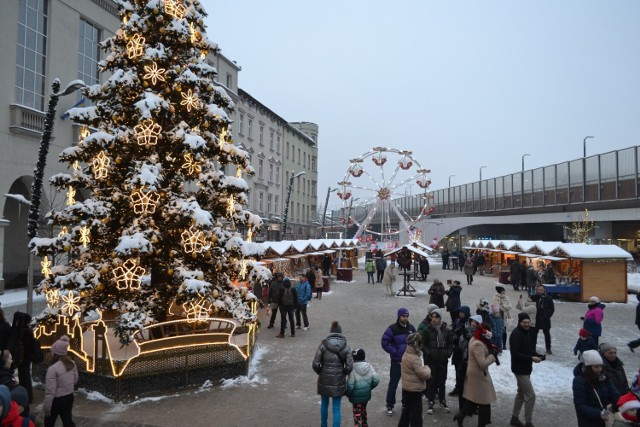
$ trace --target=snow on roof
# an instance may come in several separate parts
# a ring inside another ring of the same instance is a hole
[[[267,249],[271,249],[272,250],[278,254],[281,255],[288,251],[291,247],[292,245],[290,241],[283,241],[279,242],[264,242],[263,245],[265,248],[265,253]]]
[[[582,243],[561,243],[556,250],[551,251],[550,255],[555,256],[565,256],[570,258],[589,259],[605,258],[614,259],[618,259],[633,260],[633,257],[626,251],[615,245],[589,245]]]
[[[412,242],[411,245],[414,245],[429,252],[433,252],[434,250],[434,249],[422,243],[418,242]]]
[[[509,247],[507,247],[507,249],[514,250],[518,250],[518,249],[524,252],[527,252],[538,243],[540,243],[543,241],[522,241],[518,240],[513,242],[515,243]]]
[[[540,252],[545,255],[547,255],[552,251],[558,247],[558,246],[563,243],[559,241],[555,241],[551,242],[538,242],[528,250],[536,250]]]
[[[309,241],[305,240],[297,240],[291,242],[293,247],[299,252],[304,252],[310,245]]]

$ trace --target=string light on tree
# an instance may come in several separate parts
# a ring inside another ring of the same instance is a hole
[[[193,23],[192,22],[189,24],[190,36],[191,34],[190,39],[192,43],[196,43],[198,39],[198,34]]]
[[[69,186],[68,189],[66,199],[66,205],[68,206],[72,206],[76,204],[75,196],[76,194],[76,190],[71,186]]]
[[[242,259],[244,260],[241,260],[241,267],[239,272],[239,276],[244,280],[248,271],[248,262],[246,259]]]
[[[135,33],[131,38],[127,44],[127,55],[129,59],[134,59],[143,55],[144,51],[143,47],[146,42],[145,38],[140,35],[141,34]]]
[[[154,86],[159,81],[165,82],[164,74],[166,69],[162,68],[158,68],[157,64],[155,62],[150,66],[143,66],[146,73],[142,78],[150,80]]]
[[[177,19],[183,19],[186,12],[185,7],[177,0],[165,0],[165,10],[168,14]]]
[[[117,290],[123,290],[128,289],[135,290],[140,289],[142,276],[145,272],[145,269],[139,266],[136,261],[132,259],[128,259],[122,266],[116,268],[113,272],[114,277],[116,281]]]
[[[252,226],[251,228],[250,226],[247,231],[247,235],[246,238],[247,242],[252,242],[253,232]]]
[[[80,296],[73,291],[70,290],[61,296],[62,303],[61,311],[68,316],[71,317],[76,313],[80,311],[79,300],[80,302]]]
[[[65,226],[63,226],[60,231],[58,235],[59,238],[61,238],[68,234],[68,228]]]
[[[191,153],[187,153],[183,156],[185,161],[186,162],[182,165],[182,169],[186,169],[188,174],[192,175],[195,173],[200,173],[202,169],[200,163],[196,160],[193,157]]]
[[[152,191],[148,191],[146,192],[141,189],[133,192],[131,196],[131,200],[133,204],[135,214],[151,214],[155,212],[156,206],[160,199],[160,195],[156,192]]]
[[[136,133],[136,138],[139,145],[148,145],[152,146],[157,144],[160,133],[162,131],[162,127],[153,121],[154,120],[146,119],[133,128]]]
[[[227,212],[229,216],[231,216],[235,214],[235,199],[233,195],[230,195],[227,200]]]
[[[189,229],[184,231],[181,233],[183,248],[186,253],[202,253],[205,248],[206,244],[206,236],[204,232],[195,228],[195,224],[192,224]]]
[[[181,93],[181,97],[184,99],[180,102],[180,105],[185,106],[188,112],[191,112],[192,107],[193,108],[198,108],[199,106],[199,101],[196,94],[194,94],[192,90],[188,89],[189,90],[185,93]]]
[[[104,151],[101,151],[92,162],[94,175],[98,179],[103,179],[107,177],[109,168],[111,163],[111,161]]]
[[[86,248],[90,242],[90,231],[89,227],[85,224],[80,228],[80,235],[79,240],[82,244],[84,249],[85,248]]]
[[[49,278],[51,274],[51,270],[50,268],[52,265],[51,261],[48,258],[48,256],[45,256],[43,260],[40,263],[42,268],[41,272],[43,273],[44,277],[48,279]]]
[[[209,316],[209,305],[205,299],[200,299],[198,302],[190,301],[184,304],[183,308],[185,312],[189,323],[193,323],[207,319]]]
[[[59,307],[58,306],[60,302],[60,292],[59,290],[54,288],[49,290],[45,292],[46,303],[48,307],[54,309],[54,308]]]
[[[84,139],[88,137],[90,134],[90,132],[87,126],[82,126],[79,133],[79,144],[82,143]]]

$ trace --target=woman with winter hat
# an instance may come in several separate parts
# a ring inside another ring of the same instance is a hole
[[[602,334],[602,325],[601,325],[604,315],[604,311],[605,305],[601,303],[600,299],[596,296],[592,296],[589,300],[587,312],[585,314],[581,319],[584,321],[583,328],[590,332],[595,344],[598,345],[599,338]]]
[[[613,425],[613,414],[611,410],[620,397],[620,394],[613,384],[607,378],[603,371],[603,360],[597,350],[588,350],[583,353],[584,362],[579,364],[574,370],[573,389],[573,399],[578,423],[578,427],[603,427]]]
[[[74,390],[79,377],[77,368],[75,364],[68,356],[69,338],[63,335],[51,347],[52,356],[51,364],[47,370],[46,377],[44,402],[43,405],[45,417],[45,427],[53,427],[59,415],[65,427],[75,427],[72,417],[72,409],[74,401]]]
[[[329,400],[332,397],[332,407],[333,427],[339,427],[341,418],[341,410],[340,410],[341,398],[345,393],[347,388],[347,377],[351,372],[353,368],[353,359],[351,350],[344,335],[338,321],[332,321],[329,335],[320,343],[312,364],[313,370],[318,374],[317,387],[317,391],[321,396],[321,427],[327,427]]]
[[[599,350],[603,360],[603,371],[607,377],[621,394],[626,394],[629,390],[629,385],[623,363],[617,356],[617,348],[612,344],[604,342],[599,345]]]
[[[422,427],[423,423],[422,414],[422,394],[426,388],[426,381],[431,377],[431,372],[428,366],[425,366],[422,357],[422,340],[420,334],[416,332],[406,336],[407,348],[403,355],[401,365],[402,395],[402,413],[397,427]]]

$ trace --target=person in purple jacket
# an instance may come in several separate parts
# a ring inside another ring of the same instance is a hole
[[[409,310],[403,307],[397,311],[397,321],[386,329],[381,339],[381,346],[390,356],[390,376],[386,399],[386,403],[387,415],[391,416],[396,402],[396,393],[399,382],[401,378],[401,361],[407,346],[406,340],[408,335],[416,332],[415,327],[409,323]]]

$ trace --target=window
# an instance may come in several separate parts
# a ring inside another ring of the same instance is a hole
[[[272,211],[272,195],[270,194],[268,194],[267,199],[267,213],[271,213]]]
[[[276,148],[276,152],[279,153],[280,153],[280,136],[277,136]]]
[[[307,168],[306,167],[306,157],[307,159],[306,153],[303,153],[303,167]]]
[[[259,212],[263,212],[264,202],[264,194],[265,193],[261,192],[259,194]]]
[[[15,84],[16,102],[21,105],[39,110],[44,110],[46,50],[47,38],[47,0],[20,0],[19,4],[16,64],[16,80]]]
[[[233,80],[232,75],[231,73],[227,73],[226,76],[226,87],[232,89]]]
[[[277,195],[275,195],[274,202],[274,213],[277,214],[279,213],[279,196]]]
[[[298,164],[300,164],[301,150],[302,149],[298,148]]]
[[[263,177],[263,159],[259,159],[258,172],[258,178],[262,179]]]
[[[316,156],[312,157],[311,162],[311,169],[312,171],[316,171],[316,157],[314,157]]]
[[[274,148],[274,133],[272,130],[270,133],[270,149],[273,150]]]
[[[271,162],[269,165],[269,181],[272,182],[273,182],[274,165]]]
[[[305,178],[302,178],[302,194],[305,195],[306,186],[306,182]]]
[[[279,166],[276,166],[276,176],[275,180],[278,185],[280,182],[280,170]]]
[[[252,139],[252,125],[253,121],[252,119],[248,119],[248,138],[251,139]]]
[[[289,159],[289,142],[286,142],[286,158]]]
[[[239,134],[244,134],[244,114],[242,113],[240,113],[239,120]]]
[[[295,147],[292,147],[292,162],[295,162]]]
[[[264,144],[263,138],[264,136],[264,127],[265,126],[261,125],[259,127],[259,143],[262,147]]]
[[[99,50],[100,34],[100,30],[96,27],[83,19],[80,19],[78,57],[78,78],[82,80],[88,85],[93,85],[99,83],[98,72]]]

